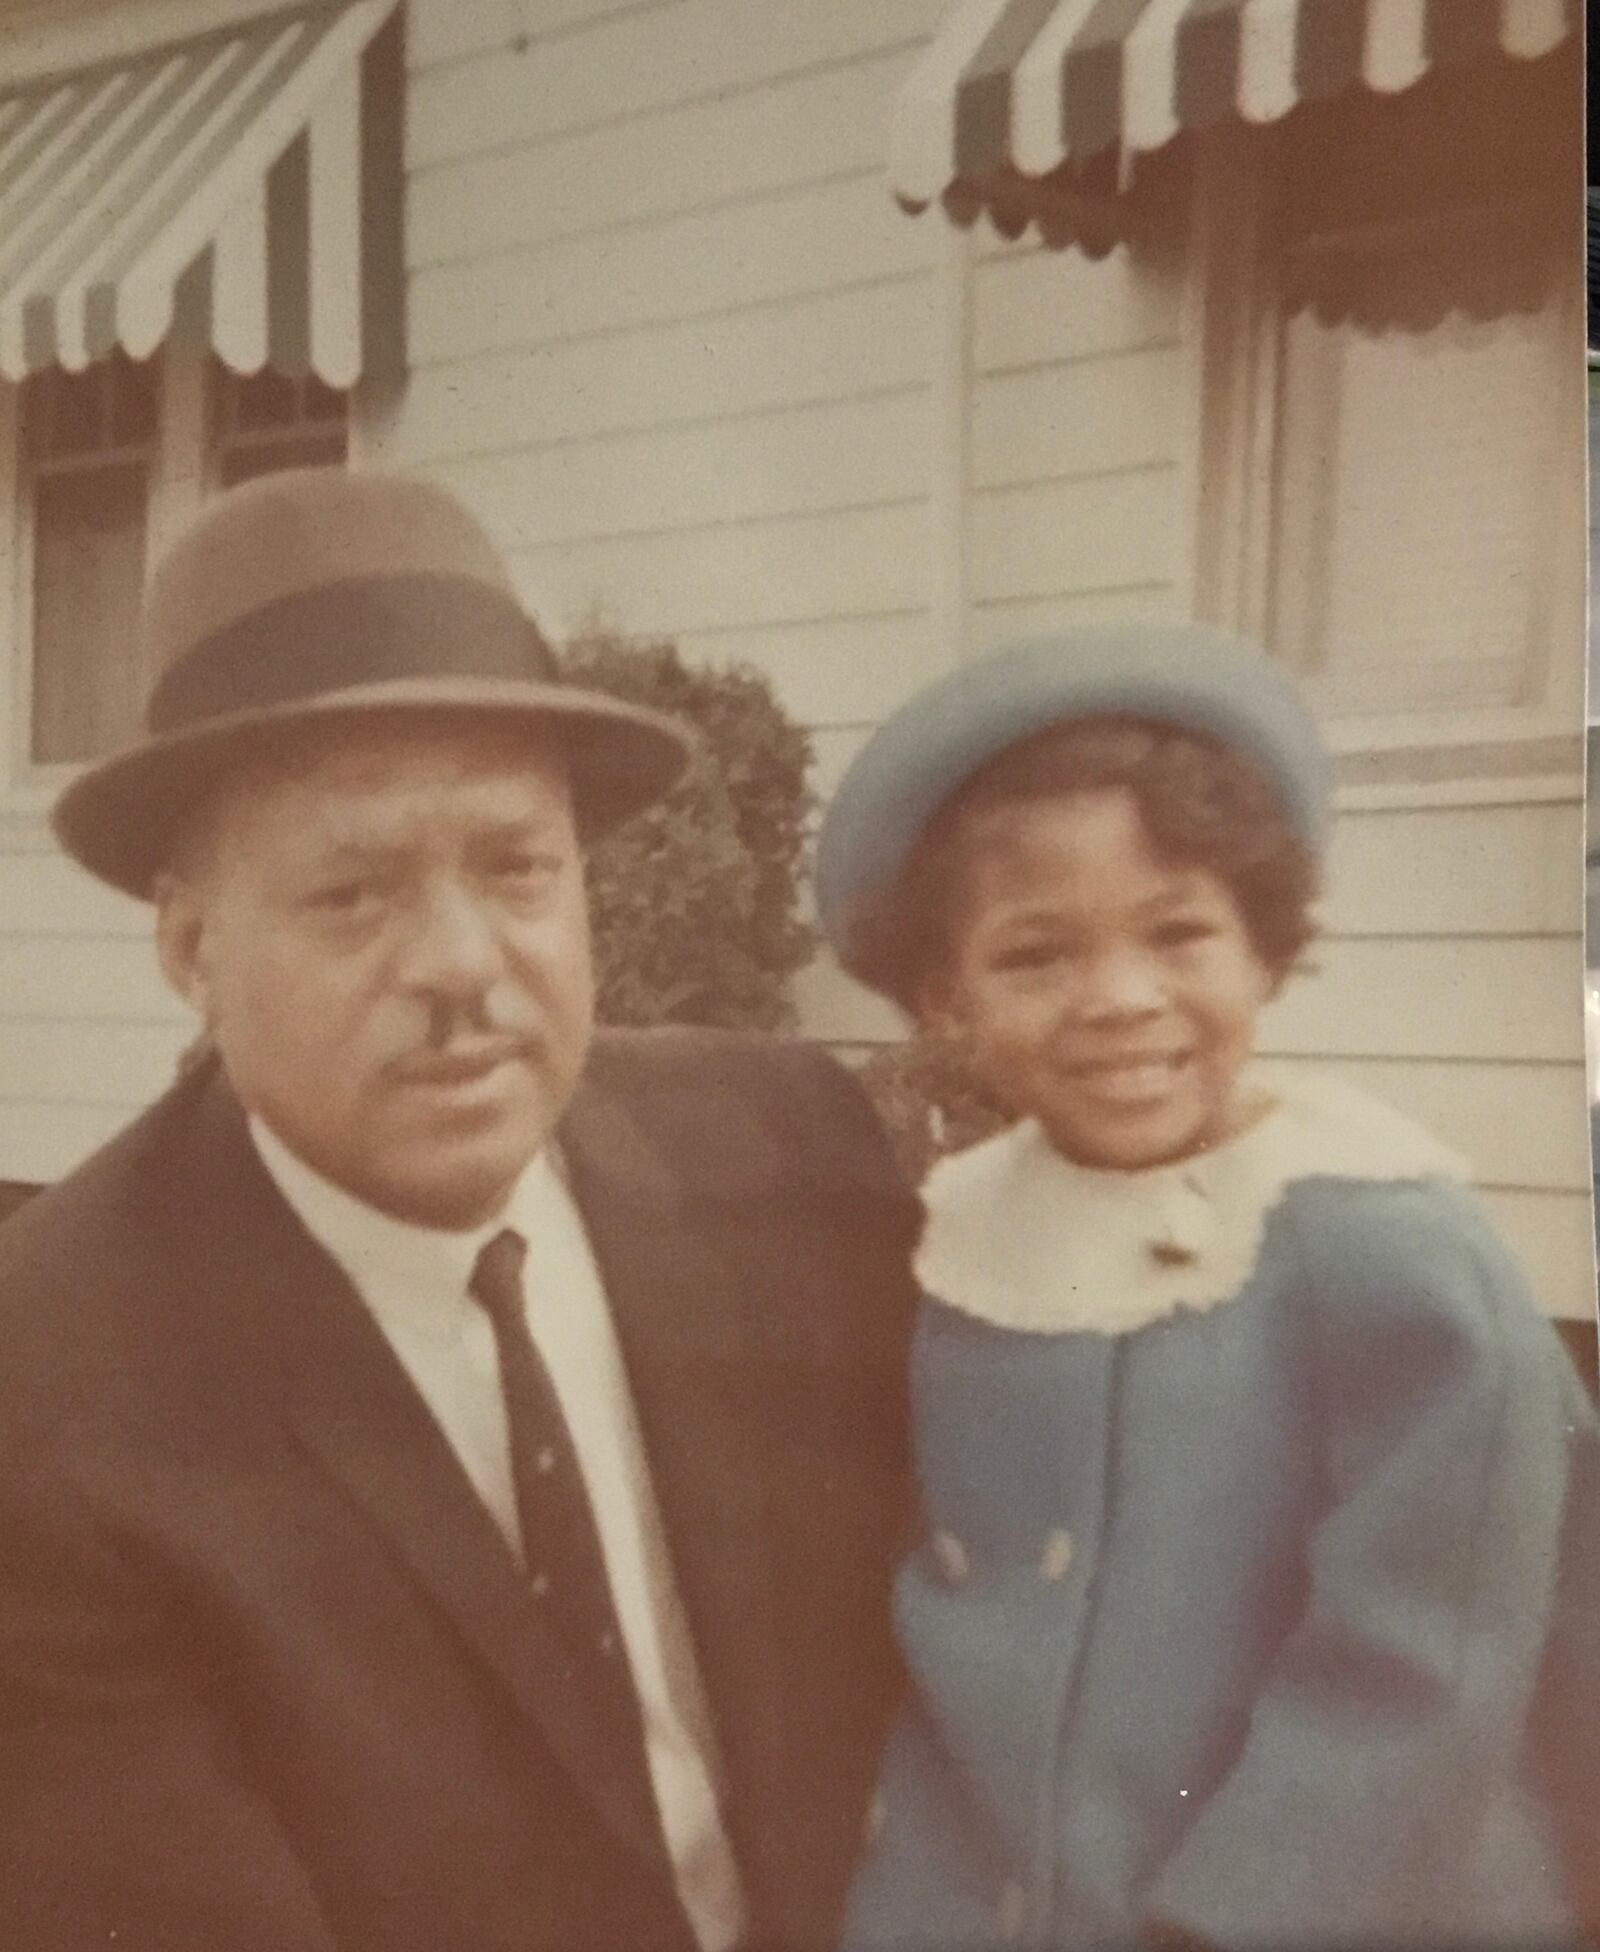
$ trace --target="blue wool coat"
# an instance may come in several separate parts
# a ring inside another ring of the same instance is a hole
[[[1343,1174],[1296,1179],[1264,1211],[1243,1285],[1220,1305],[1173,1309],[1124,1330],[1022,1328],[929,1300],[912,1359],[924,1532],[897,1585],[898,1626],[913,1685],[883,1767],[875,1830],[854,1888],[844,1942],[850,1950],[1124,1943],[1160,1927],[1226,1947],[1548,1941],[1573,1930],[1526,1732],[1557,1601],[1565,1491],[1580,1452],[1591,1473],[1600,1437],[1578,1381],[1512,1263],[1463,1191],[1427,1179],[1367,1180]]]

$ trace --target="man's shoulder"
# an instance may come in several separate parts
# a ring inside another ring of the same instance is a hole
[[[588,1087],[622,1102],[661,1142],[672,1146],[678,1162],[689,1172],[717,1171],[736,1181],[776,1170],[822,1183],[875,1191],[892,1198],[910,1198],[877,1118],[859,1082],[829,1053],[805,1040],[773,1034],[675,1027],[640,1030],[606,1030],[598,1034],[589,1060]]]
[[[17,1291],[60,1285],[80,1288],[91,1270],[97,1277],[128,1270],[160,1243],[179,1244],[172,1222],[184,1209],[185,1153],[197,1142],[215,1084],[209,1076],[198,1074],[183,1078],[69,1174],[32,1198],[0,1226],[0,1306]]]

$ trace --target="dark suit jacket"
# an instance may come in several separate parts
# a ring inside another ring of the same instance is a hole
[[[261,1171],[232,1093],[209,1069],[181,1084],[89,1164],[0,1229],[0,1947],[41,1952],[678,1952],[690,1942],[648,1806],[608,1757],[580,1685],[557,1683],[540,1613],[511,1557],[376,1324]],[[914,1212],[854,1084],[805,1047],[687,1032],[602,1037],[561,1137],[610,1296],[726,1770],[728,1822],[762,1948],[827,1944],[858,1836],[895,1676],[886,1601],[905,1500],[901,1396]]]

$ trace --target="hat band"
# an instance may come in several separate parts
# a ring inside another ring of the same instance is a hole
[[[410,679],[483,679],[546,683],[560,680],[553,654],[533,622],[509,593],[472,578],[433,573],[407,573],[351,579],[280,597],[197,642],[162,675],[146,710],[150,732],[165,733],[244,711],[271,709],[336,691]]]

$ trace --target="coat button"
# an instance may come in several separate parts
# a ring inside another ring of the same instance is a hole
[[[1064,1528],[1056,1528],[1047,1535],[1041,1556],[1040,1567],[1041,1577],[1048,1582],[1057,1582],[1064,1578],[1072,1563],[1074,1547],[1070,1533]]]
[[[953,1586],[961,1585],[968,1579],[970,1569],[967,1553],[960,1539],[947,1530],[934,1533],[931,1543],[932,1553],[942,1575],[947,1583]]]
[[[1026,1891],[1020,1883],[1014,1881],[1006,1884],[1001,1893],[997,1910],[997,1924],[1003,1943],[1014,1944],[1021,1940],[1026,1923],[1027,1901]]]

